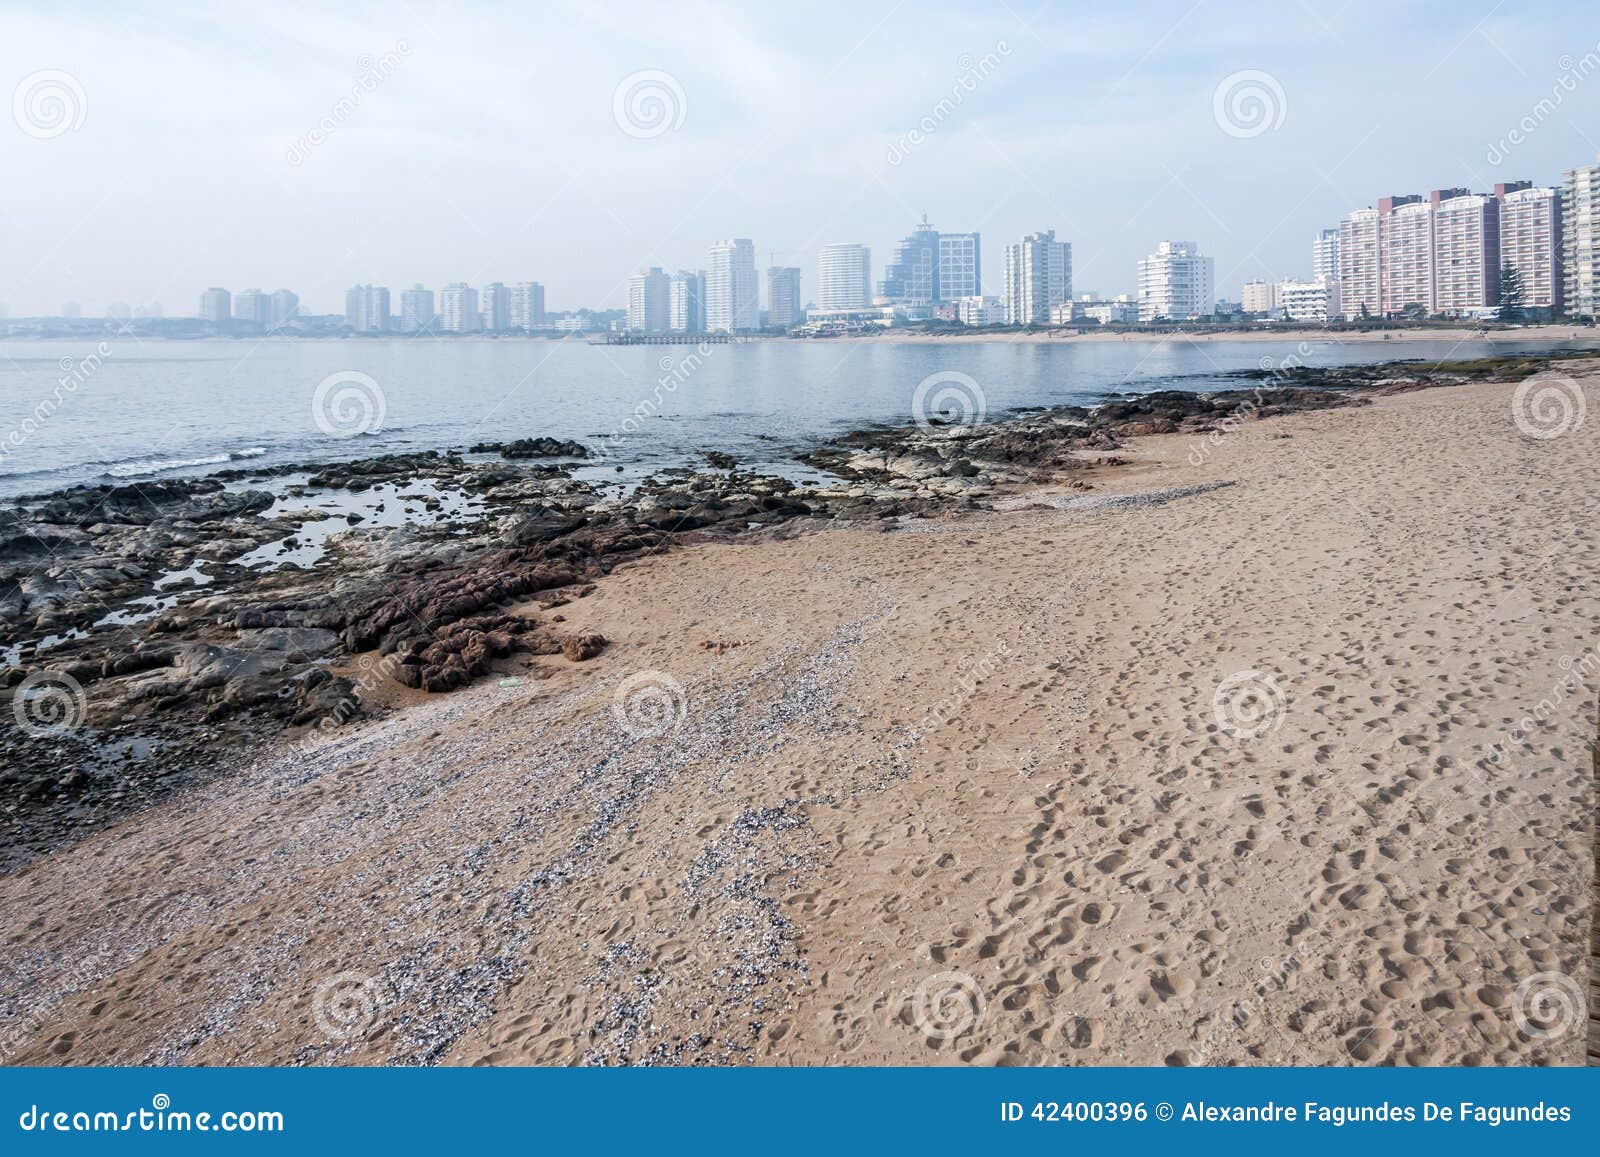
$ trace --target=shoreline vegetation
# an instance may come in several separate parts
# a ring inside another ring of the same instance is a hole
[[[1591,875],[1593,689],[1562,691],[1595,669],[1594,422],[1535,439],[1512,421],[1514,382],[1598,380],[1596,359],[1567,355],[1240,373],[1236,391],[1172,391],[994,416],[985,424],[884,425],[843,436],[810,456],[835,482],[804,487],[724,458],[656,476],[621,498],[574,477],[574,447],[513,430],[475,455],[440,451],[129,486],[86,486],[6,504],[0,515],[6,637],[88,633],[17,657],[0,690],[9,841],[0,880],[15,1063],[800,1064],[1580,1064],[1583,1040],[1519,1029],[1524,980],[1582,977]],[[140,598],[153,613],[134,623],[91,624]],[[248,558],[312,560],[262,572]]]
[[[486,676],[545,679],[551,664],[582,663],[607,647],[605,635],[564,630],[558,608],[589,594],[600,577],[685,543],[796,534],[846,522],[897,528],[902,520],[974,513],[1042,485],[1091,492],[1133,438],[1179,432],[1194,436],[1197,457],[1246,421],[1367,402],[1370,396],[1482,380],[1518,380],[1585,351],[1557,349],[1537,356],[1320,368],[1289,363],[1234,372],[1244,388],[1206,394],[1171,389],[1083,406],[1023,409],[976,426],[889,424],[863,429],[794,456],[835,481],[806,487],[707,450],[704,468],[659,471],[622,499],[571,475],[590,455],[582,443],[537,437],[342,462],[225,468],[199,477],[91,485],[10,500],[0,507],[0,621],[11,644],[0,672],[0,739],[11,826],[0,866],[11,867],[208,776],[247,748],[286,738],[309,743],[409,692],[442,693]],[[46,726],[19,726],[36,713]]]

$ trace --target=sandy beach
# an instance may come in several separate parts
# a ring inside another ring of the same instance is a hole
[[[1549,1031],[1550,1004],[1588,992],[1600,555],[1600,420],[1534,439],[1513,421],[1513,385],[1490,383],[1379,396],[1370,405],[1247,422],[1207,442],[1176,433],[1135,439],[1087,491],[1047,486],[979,512],[692,545],[624,566],[559,611],[570,630],[603,632],[611,647],[540,680],[489,677],[444,697],[388,688],[394,712],[279,751],[0,877],[4,988],[21,995],[5,1028],[4,1059],[19,1064],[1582,1064],[1584,1018]],[[1600,403],[1600,362],[1564,367]]]

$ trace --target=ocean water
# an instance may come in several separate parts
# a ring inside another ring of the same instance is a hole
[[[225,341],[157,342],[118,336],[102,343],[0,340],[0,497],[40,493],[72,484],[201,474],[230,465],[340,460],[402,450],[467,448],[471,443],[542,435],[582,441],[603,456],[590,469],[633,477],[716,449],[782,469],[797,450],[867,422],[902,421],[933,408],[997,415],[1019,406],[1098,402],[1111,395],[1174,387],[1206,391],[1239,385],[1224,373],[1293,359],[1315,366],[1404,358],[1436,359],[1549,347],[1553,342],[1296,343],[1251,341],[993,342],[756,341],[716,346],[599,346],[580,341],[474,340]]]

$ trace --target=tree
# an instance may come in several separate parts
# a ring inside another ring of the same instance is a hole
[[[1501,267],[1499,278],[1499,295],[1500,319],[1508,321],[1517,321],[1522,319],[1525,299],[1525,289],[1520,271],[1512,264],[1506,264]]]

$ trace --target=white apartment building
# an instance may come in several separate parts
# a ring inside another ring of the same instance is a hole
[[[1276,286],[1277,307],[1288,321],[1323,323],[1341,316],[1339,280],[1317,277],[1309,281],[1284,280]]]
[[[1337,280],[1340,276],[1340,227],[1320,229],[1314,238],[1313,257],[1313,279],[1321,277],[1330,280]]]
[[[769,329],[785,330],[802,323],[804,310],[801,298],[799,267],[772,267],[767,270],[768,290],[768,310],[767,325]]]
[[[1005,308],[1000,298],[995,296],[971,295],[960,298],[956,301],[957,311],[957,318],[964,326],[980,326],[1005,324]]]
[[[1390,210],[1382,221],[1380,263],[1383,313],[1402,314],[1408,307],[1419,306],[1424,314],[1434,313],[1433,203],[1415,198]]]
[[[706,274],[702,271],[679,270],[669,281],[669,331],[680,333],[701,333],[706,331],[705,304],[705,292]]]
[[[411,289],[403,291],[401,295],[401,327],[403,331],[415,333],[430,329],[434,319],[434,293],[417,282]]]
[[[1007,246],[1005,262],[1004,305],[1006,323],[1016,325],[1050,325],[1053,310],[1071,296],[1071,243],[1055,241],[1054,230],[1027,234],[1020,242]]]
[[[199,317],[208,322],[219,323],[231,319],[232,315],[231,293],[227,289],[212,287],[200,294]]]
[[[1053,310],[1052,322],[1057,325],[1080,324],[1090,321],[1100,325],[1137,323],[1139,315],[1138,303],[1126,294],[1107,300],[1086,296],[1080,299],[1065,301]]]
[[[759,289],[753,242],[748,239],[733,239],[712,245],[706,279],[706,309],[707,329],[712,332],[751,332],[759,329]]]
[[[537,282],[526,281],[512,284],[508,291],[508,324],[510,328],[531,331],[544,328],[546,324],[545,309],[545,293],[543,285]]]
[[[1600,316],[1600,164],[1567,171],[1564,175],[1561,213],[1563,236],[1563,298],[1566,312],[1574,316],[1593,318]]]
[[[1213,284],[1214,259],[1201,255],[1196,243],[1184,241],[1162,241],[1154,253],[1138,262],[1139,316],[1141,323],[1160,319],[1179,320],[1210,314],[1215,304]]]
[[[1561,193],[1553,187],[1534,188],[1530,182],[1496,185],[1496,197],[1499,201],[1500,265],[1517,270],[1522,284],[1522,307],[1560,313],[1563,306]]]
[[[659,333],[668,331],[670,318],[670,280],[664,270],[658,267],[651,267],[630,277],[628,289],[628,309],[627,328],[633,332]]]
[[[1498,305],[1499,245],[1499,202],[1494,196],[1450,191],[1457,195],[1433,194],[1433,312],[1455,316],[1468,316]]]
[[[270,328],[277,329],[297,317],[299,313],[299,299],[296,294],[285,289],[281,289],[271,294],[270,313]]]
[[[851,310],[864,308],[871,304],[870,273],[870,248],[859,244],[829,244],[820,249],[818,271],[817,304],[820,310]]]
[[[232,306],[234,319],[249,323],[263,333],[271,326],[271,298],[259,289],[247,289],[239,292],[233,296]]]
[[[354,286],[346,291],[345,308],[345,323],[358,332],[385,332],[390,328],[390,291],[385,287],[367,284]]]
[[[1340,224],[1339,259],[1340,311],[1345,318],[1352,320],[1362,317],[1380,318],[1383,314],[1382,259],[1382,215],[1378,209],[1362,209],[1347,215]]]
[[[457,282],[448,284],[441,290],[439,299],[440,327],[443,332],[458,333],[477,332],[481,323],[477,290],[465,283]]]
[[[1278,308],[1277,284],[1257,279],[1246,282],[1242,285],[1241,304],[1243,311],[1247,313],[1268,314]]]
[[[481,329],[488,332],[500,332],[509,328],[509,293],[504,283],[494,282],[486,286],[479,296]]]

